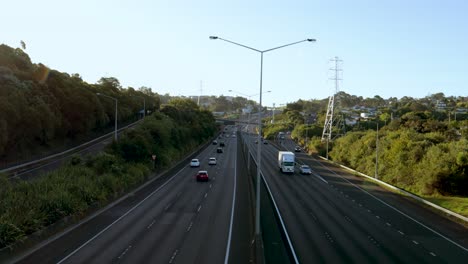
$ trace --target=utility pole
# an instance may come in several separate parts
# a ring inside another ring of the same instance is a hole
[[[275,103],[273,103],[273,107],[272,118],[272,124],[274,124],[275,112]]]
[[[378,152],[379,136],[379,124],[377,119],[377,123],[376,140],[376,152],[375,169],[375,179],[379,178],[378,177]]]
[[[202,93],[203,82],[201,79],[200,84],[200,93],[198,97],[198,100],[197,105],[200,106],[200,97]]]

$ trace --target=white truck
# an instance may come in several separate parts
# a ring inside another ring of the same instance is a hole
[[[278,165],[281,172],[286,173],[294,173],[295,161],[295,155],[293,152],[287,151],[279,151],[278,154]]]

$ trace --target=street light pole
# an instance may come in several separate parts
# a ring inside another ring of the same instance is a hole
[[[275,115],[274,117],[275,113],[275,103],[273,103],[272,119],[272,124],[274,124],[274,119]]]
[[[118,110],[118,100],[116,98],[100,93],[95,93],[99,96],[103,96],[111,99],[115,101],[115,121],[114,138],[116,142],[118,140],[117,131],[117,126]]]
[[[377,180],[378,176],[378,152],[379,136],[378,137],[379,129],[379,124],[377,120],[377,124],[376,139],[376,152],[375,169],[375,177]]]
[[[143,118],[145,118],[146,114],[146,102],[145,104],[146,98],[142,96],[133,95],[133,97],[138,97],[143,99],[143,104],[144,102],[143,106],[144,108],[143,111],[144,109],[143,115],[144,113]]]
[[[265,50],[260,50],[238,43],[225,39],[221,38],[217,36],[210,36],[209,38],[213,40],[219,39],[229,43],[249,49],[261,54],[260,63],[260,82],[259,103],[258,124],[258,134],[257,138],[258,142],[257,153],[257,158],[258,162],[257,167],[256,195],[256,203],[255,230],[256,238],[258,239],[260,235],[260,191],[261,157],[261,148],[262,120],[262,95],[263,63],[263,54],[267,52],[282,48],[304,42],[315,42],[315,39],[307,39],[287,44],[273,48]]]

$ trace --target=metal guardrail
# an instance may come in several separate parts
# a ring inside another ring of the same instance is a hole
[[[80,145],[59,153],[58,153],[42,158],[28,162],[17,165],[0,170],[0,173],[3,173],[13,171],[22,168],[26,167],[52,159],[69,153],[87,146],[98,141],[103,140],[101,139],[114,135],[114,131],[104,135],[87,142]],[[138,121],[118,129],[118,133],[119,132],[123,130],[135,125],[136,124],[142,120],[138,120]]]

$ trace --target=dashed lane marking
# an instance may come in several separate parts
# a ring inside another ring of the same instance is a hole
[[[120,254],[122,255],[119,255],[118,259],[124,258],[122,257],[130,250],[132,246],[130,245]]]
[[[172,256],[170,260],[169,259],[169,263],[173,263],[173,260],[174,262],[176,255],[177,257],[178,252],[178,248],[177,251],[176,249]]]
[[[187,229],[187,232],[190,231],[191,227],[192,229],[193,223],[194,222],[190,222],[190,223]]]
[[[150,229],[156,221],[154,220],[153,220],[150,225],[147,226],[147,229]]]

